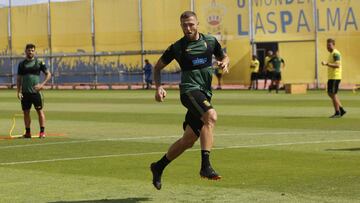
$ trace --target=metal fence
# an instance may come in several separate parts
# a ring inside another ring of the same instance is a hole
[[[129,56],[126,54],[111,55],[119,59],[115,62],[102,63],[96,62],[103,57],[108,57],[108,54],[101,54],[88,56],[79,54],[80,55],[54,56],[47,56],[41,55],[36,57],[45,62],[46,66],[49,67],[52,74],[51,85],[74,83],[88,84],[92,83],[96,85],[99,84],[137,84],[144,83],[144,73],[142,69],[143,64],[132,64],[128,65],[121,62],[121,56]],[[18,57],[0,56],[0,84],[15,85],[18,66],[23,57]],[[166,71],[162,71],[162,81],[165,83],[174,83],[180,81],[180,71]],[[71,59],[71,65],[66,63]],[[141,56],[146,57],[146,53]]]
[[[137,5],[131,8],[137,13],[133,17],[129,17],[128,21],[134,21],[137,27],[132,33],[120,32],[112,35],[115,41],[119,38],[136,35],[131,45],[136,49],[126,50],[125,42],[120,42],[118,48],[108,48],[112,42],[108,39],[98,42],[97,36],[97,32],[102,33],[100,28],[96,31],[97,25],[96,17],[104,18],[106,13],[101,13],[101,8],[107,6],[105,9],[111,9],[112,3],[125,6],[129,1],[110,0],[106,1],[92,0],[83,0],[72,2],[60,2],[57,0],[37,0],[36,2],[26,1],[22,1],[22,4],[17,4],[21,1],[11,0],[0,0],[0,16],[7,17],[0,20],[0,83],[15,85],[18,63],[24,59],[23,51],[21,46],[25,47],[25,41],[34,43],[41,48],[37,48],[37,57],[44,61],[53,74],[50,84],[81,83],[104,84],[127,83],[143,83],[144,79],[143,73],[144,59],[150,57],[153,65],[164,50],[149,46],[145,49],[146,43],[144,39],[143,16],[143,0],[130,0]],[[162,73],[163,82],[178,82],[180,79],[179,67],[174,67]],[[29,21],[23,19],[34,18],[35,21],[45,27],[42,31],[35,26],[33,31],[27,35],[25,27],[29,27]],[[79,17],[67,18],[67,11],[76,6],[80,9],[75,12],[83,13]],[[66,27],[74,21],[82,20],[82,23]],[[185,3],[189,9],[194,2],[190,0]],[[79,31],[70,32],[80,26],[85,26]],[[114,23],[114,31],[109,31],[110,34],[116,32],[116,23]],[[99,8],[99,12],[95,12],[95,5]],[[1,32],[1,28],[6,29],[7,33]],[[81,44],[84,37],[86,39],[86,43]],[[71,44],[69,49],[66,44]],[[85,15],[85,19],[79,19]],[[22,27],[17,24],[22,23]],[[45,21],[42,17],[46,17]]]

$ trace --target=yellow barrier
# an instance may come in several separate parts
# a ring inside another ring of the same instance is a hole
[[[23,117],[23,114],[14,114],[12,120],[12,124],[11,128],[9,132],[9,136],[12,137],[19,137],[23,135],[14,135],[12,134],[15,128],[16,124],[16,117]]]
[[[307,92],[307,85],[305,84],[285,84],[285,92],[289,94],[306,94]]]

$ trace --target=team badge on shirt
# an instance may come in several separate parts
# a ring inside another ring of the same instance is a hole
[[[208,100],[204,100],[203,102],[205,106],[210,107],[211,105],[209,101]]]

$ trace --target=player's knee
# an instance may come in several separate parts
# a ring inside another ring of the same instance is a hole
[[[30,110],[23,110],[24,115],[30,115]]]
[[[207,113],[206,111],[206,115],[205,113],[203,119],[204,125],[215,125],[215,124],[217,120],[217,114],[215,110],[214,109],[210,109]]]

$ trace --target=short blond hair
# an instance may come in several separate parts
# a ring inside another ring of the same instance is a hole
[[[197,16],[195,12],[191,11],[186,11],[182,13],[180,17],[180,22],[182,19],[186,19],[189,18],[193,16],[197,19]]]

